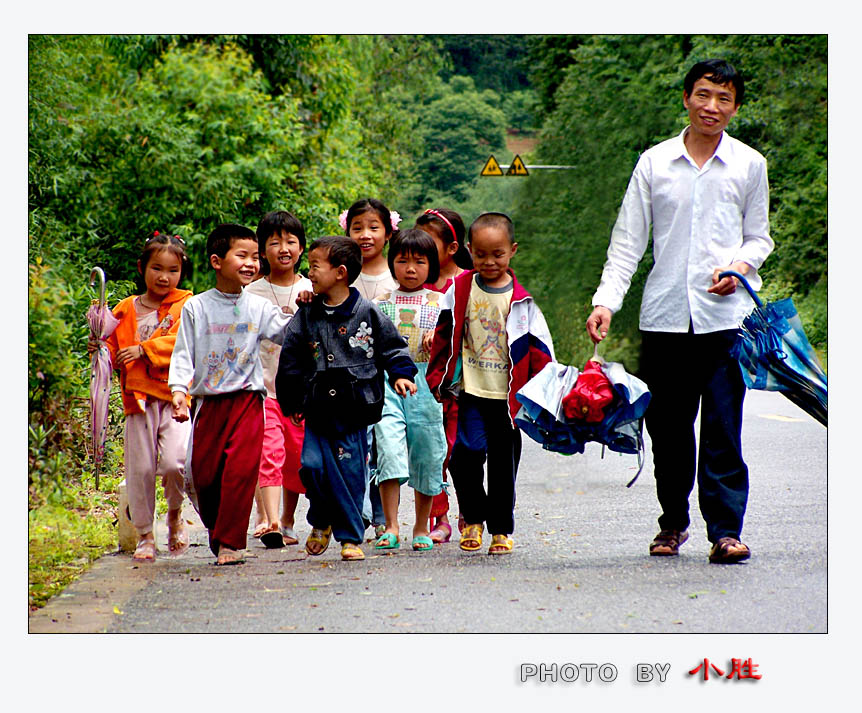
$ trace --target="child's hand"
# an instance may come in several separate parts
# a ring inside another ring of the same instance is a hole
[[[422,336],[422,350],[430,355],[434,334],[434,330],[426,330]]]
[[[102,340],[96,338],[90,337],[87,343],[87,351],[90,356],[95,352],[99,350]]]
[[[296,298],[296,302],[300,304],[309,303],[313,300],[314,296],[314,292],[309,290],[303,290],[298,294]]]
[[[417,389],[415,383],[408,379],[404,378],[399,378],[394,383],[393,387],[397,394],[405,398],[408,392],[412,395],[416,395]]]
[[[188,407],[186,394],[181,391],[174,391],[172,394],[172,417],[178,422],[183,422],[189,419]]]
[[[141,345],[137,344],[117,350],[117,362],[120,364],[125,364],[133,361],[137,359],[143,358],[143,350]]]
[[[298,412],[289,415],[289,419],[291,423],[295,426],[300,427],[302,424],[304,417],[302,413]]]

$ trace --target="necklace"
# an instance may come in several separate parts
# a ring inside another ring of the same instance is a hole
[[[235,317],[240,317],[240,311],[237,305],[238,300],[242,297],[242,289],[234,298],[233,295],[235,293],[226,293],[221,291],[217,289],[216,291],[230,301],[232,298],[233,312]]]
[[[143,299],[143,294],[138,297],[138,302],[143,308],[151,310],[157,310],[161,305],[161,303],[155,306],[151,306],[147,304]]]
[[[293,292],[296,285],[299,281],[299,276],[295,274],[294,282],[291,284],[287,304],[282,306],[279,301],[275,290],[273,284],[270,279],[265,278],[270,286],[276,305],[280,307],[281,311],[286,314],[292,314],[293,312],[291,305],[293,298]]]

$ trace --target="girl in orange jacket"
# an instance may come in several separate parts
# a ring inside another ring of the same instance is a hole
[[[112,311],[120,323],[107,341],[114,367],[119,373],[125,417],[124,440],[124,460],[130,519],[137,530],[138,540],[133,559],[148,561],[155,560],[156,546],[153,532],[156,475],[162,475],[167,505],[168,551],[175,556],[188,550],[189,538],[181,517],[184,487],[184,470],[190,423],[175,421],[172,417],[171,395],[167,378],[182,307],[193,292],[176,288],[189,267],[183,239],[156,233],[146,241],[137,266],[146,287],[146,292],[123,299]]]

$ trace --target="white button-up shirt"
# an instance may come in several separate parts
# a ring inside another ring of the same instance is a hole
[[[640,328],[645,331],[688,332],[690,320],[696,334],[736,328],[754,304],[742,285],[732,294],[724,297],[707,293],[715,269],[742,260],[754,268],[745,276],[754,290],[762,284],[757,270],[775,246],[769,234],[766,160],[760,153],[724,132],[713,156],[700,168],[687,152],[683,139],[686,131],[643,152],[634,170],[612,233],[602,277],[591,304],[618,311],[638,265],[646,250],[652,225],[654,264],[645,285],[640,314]]]

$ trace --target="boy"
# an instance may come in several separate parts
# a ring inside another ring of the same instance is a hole
[[[300,474],[309,502],[307,519],[312,528],[305,545],[307,553],[316,557],[326,550],[332,536],[342,544],[342,560],[364,560],[361,544],[366,526],[362,513],[367,488],[368,426],[380,420],[383,406],[383,369],[388,373],[391,385],[400,396],[417,393],[412,380],[417,371],[405,344],[391,320],[350,285],[362,269],[362,255],[359,246],[348,237],[326,237],[315,240],[308,249],[309,275],[315,296],[311,302],[302,304],[286,330],[276,378],[276,392],[280,406],[296,425],[305,420]]]
[[[252,282],[259,269],[259,255],[255,233],[242,225],[224,224],[216,227],[207,239],[207,255],[216,274],[216,287],[189,299],[183,307],[177,339],[170,366],[168,380],[172,395],[173,417],[180,422],[190,419],[186,397],[189,392],[196,400],[187,463],[191,463],[190,496],[209,532],[210,547],[220,566],[243,562],[241,552],[245,547],[263,439],[263,400],[266,394],[259,351],[260,341],[265,338],[280,343],[289,316],[265,299],[245,292],[243,288]]]
[[[651,225],[655,259],[643,292],[640,315],[642,339],[641,370],[652,394],[645,422],[651,438],[657,495],[662,512],[658,520],[660,530],[649,547],[650,556],[676,556],[689,535],[689,497],[697,477],[700,507],[712,546],[708,561],[721,564],[738,562],[750,558],[750,549],[740,539],[748,492],[748,470],[741,453],[742,411],[745,387],[737,361],[731,353],[739,323],[752,306],[748,294],[737,292],[737,278],[717,276],[727,269],[745,275],[755,290],[762,284],[757,271],[775,246],[769,234],[766,160],[758,152],[724,132],[744,99],[742,76],[725,60],[713,59],[695,64],[684,78],[683,102],[690,124],[677,136],[646,150],[637,163],[613,229],[607,259],[586,325],[589,336],[596,344],[605,337],[649,241]],[[700,448],[696,447],[694,425],[700,408]],[[669,368],[668,353],[686,370]]]
[[[446,393],[457,397],[459,412],[456,438],[449,465],[464,523],[459,546],[466,552],[481,549],[484,522],[493,538],[488,553],[498,555],[511,553],[513,546],[515,483],[521,448],[520,433],[513,420],[520,406],[514,394],[554,357],[552,340],[543,315],[531,297],[517,281],[508,264],[517,250],[511,218],[501,213],[483,213],[469,228],[469,246],[475,268],[458,276],[441,301],[441,312],[432,346],[427,375],[428,386],[440,401]],[[483,465],[488,458],[488,487],[485,491]]]

